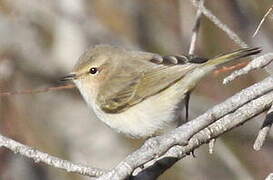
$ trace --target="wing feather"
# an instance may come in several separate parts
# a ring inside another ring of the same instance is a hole
[[[145,64],[143,67],[141,64],[132,67],[138,67],[138,69],[133,69],[129,67],[124,66],[120,72],[115,74],[110,80],[109,78],[108,87],[103,87],[103,91],[100,91],[97,100],[102,110],[108,113],[119,113],[124,111],[130,107],[159,92],[164,90],[179,80],[188,72],[195,68],[199,64],[195,64],[187,63],[185,64],[168,66],[149,62],[151,64]]]

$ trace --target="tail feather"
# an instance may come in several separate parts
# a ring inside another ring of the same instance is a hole
[[[209,66],[211,65],[216,67],[217,66],[225,63],[230,61],[242,58],[257,54],[261,52],[261,48],[244,48],[233,52],[229,53],[213,58],[209,60],[205,63],[204,62],[204,66]]]
[[[245,48],[233,52],[218,56],[218,57],[213,58],[202,64],[201,64],[195,68],[189,73],[186,74],[183,79],[184,80],[184,84],[183,84],[187,89],[187,91],[191,91],[191,89],[193,89],[198,81],[207,74],[217,68],[217,66],[231,61],[237,59],[253,55],[258,53],[262,51],[261,50],[260,48]]]

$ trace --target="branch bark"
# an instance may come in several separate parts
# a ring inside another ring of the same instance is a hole
[[[273,99],[273,77],[269,77],[264,80],[245,89],[218,105],[209,110],[205,113],[197,118],[166,134],[147,140],[143,146],[131,154],[111,171],[107,171],[96,168],[92,168],[76,164],[54,157],[12,140],[3,136],[0,136],[0,147],[6,147],[14,152],[30,158],[37,162],[43,162],[51,166],[67,170],[69,172],[75,172],[84,175],[96,177],[99,179],[124,179],[129,177],[134,171],[138,167],[154,159],[159,160],[154,165],[142,170],[135,178],[141,178],[144,173],[145,176],[154,177],[159,175],[158,166],[160,166],[160,172],[163,172],[174,164],[175,162],[184,157],[201,145],[242,124],[257,115],[266,110],[271,106]],[[186,144],[186,146],[180,146]],[[155,172],[153,176],[151,174]]]
[[[107,171],[102,169],[97,168],[93,168],[91,167],[78,164],[75,164],[69,161],[60,159],[60,158],[55,157],[43,152],[39,151],[28,146],[24,145],[9,138],[5,137],[0,134],[0,147],[4,147],[16,153],[34,160],[35,163],[42,162],[53,167],[54,167],[65,170],[68,172],[72,172],[87,176],[93,177],[97,177],[101,175]]]
[[[268,77],[268,78],[259,83],[255,84],[248,88],[243,90],[237,94],[211,109],[197,118],[164,135],[148,139],[143,146],[128,156],[112,170],[97,179],[124,179],[130,176],[136,168],[141,166],[147,162],[156,158],[158,158],[164,154],[167,159],[162,161],[161,165],[165,163],[169,165],[169,161],[174,163],[188,154],[196,148],[214,138],[235,127],[236,127],[264,111],[271,105],[273,98],[273,77]],[[187,141],[187,145],[182,147],[181,145],[185,145]]]
[[[100,179],[124,179],[130,177],[136,169],[148,162],[155,160],[155,163],[139,172],[133,179],[153,179],[159,176],[176,162],[184,157],[201,145],[208,142],[213,139],[234,128],[241,125],[255,116],[265,111],[272,105],[273,97],[273,78],[269,76],[268,78],[238,93],[224,102],[212,108],[199,117],[164,135],[152,138],[146,141],[145,144],[126,158],[114,168],[110,171],[90,167],[72,163],[68,161],[57,158],[36,150],[32,148],[0,135],[0,147],[4,147],[9,149],[14,152],[30,158],[37,162],[43,162],[51,166],[73,172],[88,176],[97,177]],[[191,0],[195,7],[199,7],[204,15],[208,17],[213,22],[221,29],[228,34],[229,37],[242,47],[247,47],[247,44],[241,40],[239,36],[231,30],[207,9],[203,6],[199,6],[196,0]],[[190,51],[194,51],[194,45],[193,46]],[[195,39],[192,43],[195,44]]]

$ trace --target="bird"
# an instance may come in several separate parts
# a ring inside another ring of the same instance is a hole
[[[257,54],[262,50],[259,48],[245,48],[211,58],[205,58],[192,55],[176,55],[162,56],[158,54],[127,49],[110,45],[97,45],[90,48],[83,53],[75,65],[71,73],[63,78],[64,81],[70,81],[74,82],[88,106],[88,107],[94,111],[98,118],[111,128],[120,133],[133,138],[145,138],[157,135],[174,123],[181,126],[188,118],[188,103],[190,94],[194,89],[199,81],[207,74],[223,64],[238,59]],[[186,105],[186,118],[181,118],[181,111]]]

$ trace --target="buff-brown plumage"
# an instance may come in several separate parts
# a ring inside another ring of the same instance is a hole
[[[258,53],[261,50],[257,48],[249,48],[243,49],[211,59],[201,58],[193,56],[161,56],[156,54],[137,51],[131,51],[116,47],[103,45],[105,46],[97,46],[86,51],[75,66],[72,73],[67,79],[73,79],[89,106],[93,108],[98,117],[108,125],[118,131],[134,137],[144,137],[152,135],[178,118],[177,115],[181,108],[186,94],[190,92],[201,78],[219,65],[232,60]]]

